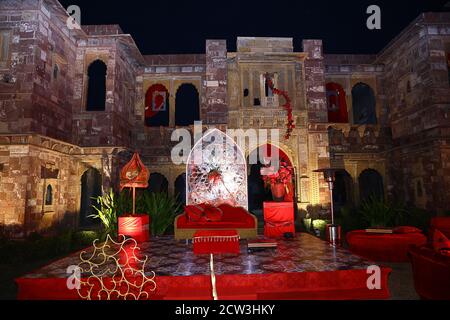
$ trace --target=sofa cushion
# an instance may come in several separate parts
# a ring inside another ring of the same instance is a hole
[[[201,221],[201,220],[205,213],[205,209],[204,206],[200,205],[187,205],[184,210],[189,221],[196,222]]]
[[[216,222],[221,221],[223,216],[223,212],[220,208],[212,206],[209,206],[205,208],[205,213],[204,218],[209,222]]]
[[[199,229],[203,228],[220,229],[230,229],[251,228],[255,228],[255,221],[254,217],[250,214],[244,208],[231,206],[229,205],[223,204],[219,206],[223,213],[221,221],[206,221],[206,217],[201,219],[197,221],[193,221],[188,219],[186,214],[182,214],[177,220],[177,228]]]
[[[413,233],[421,233],[421,230],[415,227],[411,226],[400,226],[393,229],[394,233],[400,234]]]
[[[450,256],[450,240],[440,231],[436,229],[434,232],[433,239],[433,247],[435,251],[443,255]]]

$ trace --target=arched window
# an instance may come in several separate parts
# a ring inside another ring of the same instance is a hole
[[[336,83],[326,83],[327,106],[328,108],[328,122],[339,123],[348,123],[348,115],[346,101],[346,95],[345,91],[342,86]]]
[[[157,173],[151,173],[149,178],[147,190],[150,192],[157,193],[168,193],[168,181],[165,176],[161,174],[156,172]]]
[[[195,86],[189,83],[185,83],[180,86],[177,91],[176,96],[175,124],[181,126],[185,126],[190,125],[194,123],[194,121],[200,120],[199,101],[199,94]]]
[[[101,111],[105,110],[106,90],[106,79],[107,67],[103,61],[99,60],[96,60],[90,64],[88,68],[88,77],[87,98],[86,111]]]
[[[45,205],[52,205],[53,201],[53,196],[52,187],[49,183],[49,185],[47,185],[45,196]]]
[[[187,204],[186,203],[186,174],[184,173],[182,174],[180,174],[176,179],[174,183],[174,186],[175,194],[179,203],[183,205]]]
[[[344,170],[335,172],[335,180],[333,194],[333,201],[337,209],[348,204],[352,203],[353,180],[348,172]]]
[[[353,120],[355,124],[376,124],[377,121],[376,116],[376,101],[374,93],[371,87],[365,83],[359,82],[353,87],[352,92]]]
[[[360,195],[360,200],[362,201],[366,200],[370,197],[373,196],[379,199],[383,199],[384,195],[383,178],[379,172],[373,169],[366,169],[359,175],[358,179]]]
[[[93,224],[98,223],[98,219],[94,219],[88,216],[94,213],[93,205],[96,205],[95,197],[101,196],[102,192],[101,185],[102,187],[102,178],[101,174],[98,170],[94,168],[90,168],[84,172],[81,178],[81,190],[80,213],[80,226],[88,226]]]
[[[145,100],[145,125],[150,127],[157,126],[169,126],[169,93],[167,89],[164,85],[160,84],[154,84],[147,90]]]
[[[57,64],[55,64],[53,70],[53,79],[56,80],[57,80],[59,73],[59,68]]]
[[[448,75],[449,85],[450,83],[450,53],[447,53],[447,61],[448,71]]]

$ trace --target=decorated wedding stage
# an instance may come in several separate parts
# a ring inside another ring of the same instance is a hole
[[[370,276],[366,269],[373,263],[351,253],[345,249],[333,246],[309,234],[297,233],[293,239],[277,239],[278,248],[261,251],[247,252],[247,240],[240,240],[240,254],[215,254],[214,259],[215,278],[218,299],[384,299],[389,297],[388,282],[389,268],[381,267],[381,289],[369,289],[366,282]],[[194,255],[192,242],[188,244],[184,241],[177,241],[171,236],[151,238],[148,242],[139,244],[139,256],[148,256],[144,274],[150,276],[154,273],[155,290],[146,298],[174,300],[179,299],[212,299],[212,287],[210,273],[210,255]],[[75,253],[69,256],[49,264],[16,280],[18,287],[18,299],[82,299],[76,289],[68,289],[67,280],[70,275],[67,271],[68,266],[80,264],[80,253]],[[108,263],[102,266],[106,272]]]
[[[120,298],[143,299],[285,299],[383,299],[389,297],[388,278],[391,269],[384,267],[373,267],[374,263],[353,254],[343,248],[306,233],[294,233],[294,203],[292,199],[282,205],[265,205],[265,237],[257,235],[256,217],[247,211],[248,207],[247,162],[244,154],[231,138],[217,128],[206,133],[194,146],[187,160],[186,171],[186,200],[185,213],[175,218],[175,236],[149,237],[149,222],[147,213],[135,214],[134,188],[147,186],[149,172],[136,154],[123,169],[121,175],[121,188],[130,187],[133,191],[133,207],[132,214],[119,217],[119,234],[125,234],[135,239],[113,239],[108,236],[107,242],[93,246],[52,263],[15,280],[18,286],[18,299],[111,299]],[[256,238],[275,243],[275,247],[248,251],[248,243]],[[74,269],[81,268],[74,284]],[[284,186],[291,180],[291,175],[287,173]],[[281,178],[279,172],[286,167],[274,172],[276,177]],[[273,167],[276,158],[272,158],[268,163]]]

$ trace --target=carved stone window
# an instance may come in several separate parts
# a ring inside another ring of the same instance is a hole
[[[50,184],[46,186],[45,201],[45,205],[52,205],[53,203],[53,190],[51,185]]]
[[[273,92],[270,88],[266,77],[266,73],[261,73],[260,76],[260,85],[262,101],[261,101],[263,106],[268,107],[277,107],[278,105],[278,96],[273,94]],[[274,87],[277,88],[278,86],[278,74],[276,73],[269,73],[269,75],[268,75],[272,81]]]
[[[8,30],[0,30],[0,67],[6,67],[9,60],[9,51],[11,39],[11,32]]]
[[[448,71],[448,75],[449,85],[450,83],[450,53],[447,53],[447,61]]]
[[[55,80],[56,81],[58,77],[59,73],[59,67],[56,63],[53,68],[53,80]]]

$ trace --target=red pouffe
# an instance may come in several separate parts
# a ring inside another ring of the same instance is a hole
[[[264,226],[264,236],[270,238],[283,237],[285,233],[290,233],[295,234],[294,215],[294,211],[293,202],[263,202]]]
[[[408,233],[379,234],[375,233],[369,233],[364,230],[355,230],[347,233],[346,238],[349,248],[351,252],[373,261],[398,262],[406,262],[409,260],[408,255],[408,250],[411,245],[423,246],[427,241],[427,237],[420,232]]]
[[[150,232],[149,228],[150,220],[149,215],[145,214],[141,214],[137,215],[122,216],[118,218],[118,233],[126,236],[130,236],[138,242],[144,242],[149,240]]]
[[[238,254],[240,253],[239,238],[237,231],[233,230],[200,230],[195,232],[193,239],[193,250],[195,255],[202,254],[211,254],[229,253]]]

